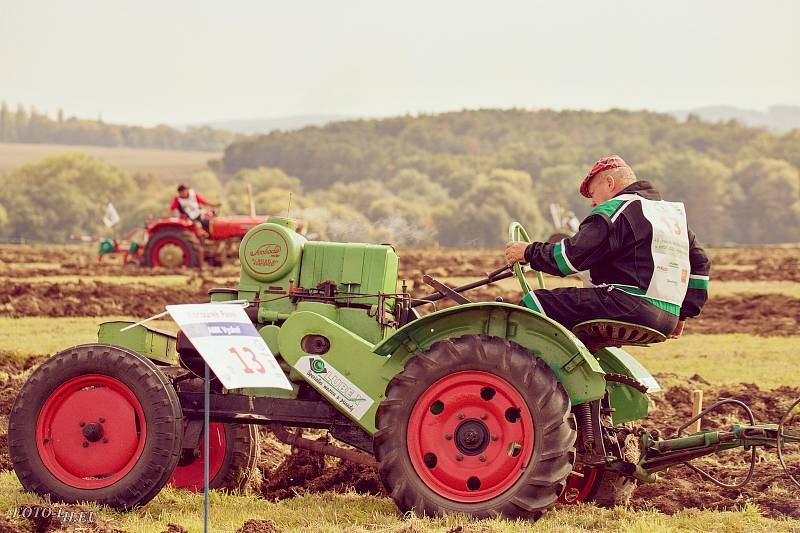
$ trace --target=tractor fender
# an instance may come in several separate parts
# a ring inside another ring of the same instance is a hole
[[[171,217],[172,218],[160,219],[152,222],[147,225],[147,233],[150,235],[165,228],[176,228],[193,232],[194,224],[190,221],[183,218]]]
[[[378,355],[389,356],[384,366],[383,377],[388,378],[401,371],[407,359],[416,352],[428,349],[434,343],[444,339],[474,334],[501,337],[518,344],[545,361],[565,388],[573,405],[601,399],[606,391],[605,373],[597,360],[571,332],[551,319],[520,306],[501,302],[483,302],[459,305],[429,314],[404,326],[372,349]]]

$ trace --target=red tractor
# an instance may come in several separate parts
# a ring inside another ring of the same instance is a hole
[[[238,244],[249,229],[259,224],[266,222],[267,216],[236,215],[230,216],[217,216],[212,212],[207,212],[203,216],[209,219],[208,236],[204,235],[197,225],[185,218],[173,217],[150,221],[146,225],[147,239],[142,255],[142,263],[147,266],[156,267],[198,267],[204,262],[220,263],[230,249],[234,255],[238,249]]]

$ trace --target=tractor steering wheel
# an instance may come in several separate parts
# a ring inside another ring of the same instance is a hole
[[[520,223],[515,221],[510,224],[509,229],[509,241],[518,241],[530,243],[532,242],[525,229]],[[526,267],[519,262],[514,262],[512,267],[515,274],[524,294],[528,294],[532,290],[524,274]],[[537,278],[540,288],[545,289],[545,284],[541,272],[536,271]]]

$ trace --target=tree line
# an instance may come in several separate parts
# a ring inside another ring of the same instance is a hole
[[[350,121],[296,131],[244,138],[231,144],[210,169],[188,177],[189,184],[212,200],[223,200],[223,213],[240,214],[248,211],[247,184],[251,184],[259,214],[286,214],[307,220],[314,237],[338,241],[391,242],[398,245],[489,247],[501,246],[510,220],[521,221],[535,238],[545,238],[553,229],[546,214],[549,203],[559,203],[582,217],[589,213],[589,202],[577,193],[578,184],[596,159],[615,152],[630,162],[640,179],[651,180],[669,200],[685,202],[690,224],[703,242],[711,244],[797,242],[800,231],[800,129],[781,135],[732,123],[710,124],[691,118],[683,123],[665,115],[645,112],[509,111],[482,110],[377,120]],[[80,153],[57,155],[0,176],[0,238],[63,241],[71,233],[110,233],[100,223],[106,203],[112,201],[123,218],[117,232],[143,224],[148,215],[162,216],[175,189],[146,174],[131,175]]]
[[[348,187],[356,199],[362,187],[373,191],[378,183],[391,199],[400,194],[411,197],[415,206],[425,205],[425,217],[409,219],[411,223],[421,223],[426,231],[437,231],[436,242],[449,245],[469,245],[475,238],[480,245],[496,245],[502,238],[502,218],[533,216],[520,208],[541,212],[552,202],[559,203],[583,217],[588,211],[588,202],[577,194],[577,185],[596,159],[614,153],[621,155],[643,179],[651,180],[668,199],[685,202],[691,223],[704,241],[746,243],[797,241],[800,234],[800,129],[780,135],[734,122],[706,123],[691,115],[685,122],[654,112],[615,110],[604,112],[575,111],[480,110],[373,120],[356,120],[241,139],[228,146],[215,168],[223,175],[232,175],[244,168],[277,167],[299,179],[308,192]],[[513,190],[496,176],[512,172],[528,176],[528,182],[514,181]],[[448,202],[429,195],[426,189],[436,186],[447,192]],[[492,228],[492,237],[470,230],[466,235],[461,228]],[[370,207],[358,201],[351,204],[369,219]],[[415,176],[409,188],[403,184],[403,176]],[[530,218],[528,225],[539,224],[538,219]],[[399,214],[409,207],[396,207]],[[534,229],[540,237],[546,230]]]
[[[18,143],[82,145],[208,151],[220,151],[237,138],[235,133],[203,126],[190,128],[182,131],[163,124],[153,127],[132,126],[106,123],[101,120],[87,120],[74,117],[66,117],[60,108],[54,120],[32,107],[28,110],[20,103],[13,112],[6,102],[0,102],[0,142]]]

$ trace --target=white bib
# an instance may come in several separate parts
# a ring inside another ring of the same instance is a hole
[[[681,306],[687,291],[690,271],[688,232],[684,204],[679,202],[656,201],[639,198],[645,218],[651,223],[653,232],[651,248],[654,265],[653,275],[645,296]]]
[[[184,213],[191,219],[195,219],[199,217],[201,213],[200,208],[195,191],[191,188],[189,191],[189,196],[185,198],[178,196],[178,201]]]

